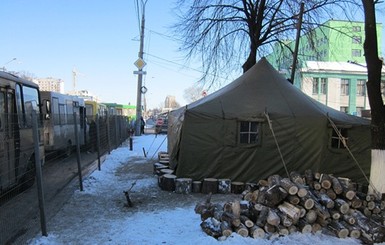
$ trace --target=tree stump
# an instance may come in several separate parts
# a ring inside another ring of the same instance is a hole
[[[227,194],[231,193],[231,180],[229,179],[218,179],[218,193],[223,194]]]
[[[175,192],[179,194],[188,194],[192,192],[192,179],[190,178],[176,178],[175,181]]]
[[[163,169],[160,170],[161,175],[168,174],[173,174],[174,172],[174,170],[167,168]]]
[[[193,181],[192,184],[192,192],[195,193],[201,193],[202,181]]]
[[[232,182],[231,185],[231,193],[237,194],[241,194],[244,190],[245,189],[244,182]]]
[[[162,175],[161,172],[162,169],[168,169],[168,167],[167,166],[163,164],[158,162],[159,163],[155,163],[154,166],[154,174],[158,175],[158,176]]]
[[[210,193],[214,194],[218,193],[218,180],[214,178],[206,178],[203,180],[201,192],[204,194],[208,194]]]
[[[175,191],[175,182],[176,176],[172,174],[163,174],[160,180],[160,186],[162,190],[169,191]]]

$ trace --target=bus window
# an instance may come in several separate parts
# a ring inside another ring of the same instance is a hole
[[[64,104],[59,104],[59,123],[60,125],[64,125],[67,124],[66,112],[66,108]]]
[[[72,124],[74,123],[73,118],[74,109],[73,106],[73,102],[70,100],[66,100],[67,112],[67,122],[68,124]]]
[[[45,119],[48,120],[51,118],[51,105],[50,100],[46,100],[45,103],[46,110]]]
[[[21,128],[25,127],[24,126],[24,117],[22,101],[21,86],[22,85],[16,84],[16,112],[18,116],[19,126]]]
[[[4,123],[5,109],[4,92],[0,92],[0,131],[3,131],[3,126],[5,122]]]
[[[51,111],[54,121],[53,119],[54,125],[60,125],[60,121],[59,108],[59,102],[58,98],[54,97],[52,99]]]
[[[24,118],[25,126],[28,127],[32,127],[32,111],[35,111],[37,115],[40,114],[40,110],[38,102],[39,100],[38,90],[35,88],[34,88],[26,86],[23,87],[23,91],[24,107]]]

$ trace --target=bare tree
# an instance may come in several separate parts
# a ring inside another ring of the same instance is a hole
[[[210,75],[214,78],[225,75],[240,69],[242,63],[243,72],[245,72],[255,64],[257,59],[271,51],[270,44],[287,40],[292,40],[295,35],[296,26],[300,7],[301,0],[196,0],[192,1],[180,0],[177,3],[180,21],[173,28],[183,41],[182,50],[186,51],[188,59],[199,55],[206,76]],[[303,30],[310,30],[323,20],[331,18],[333,13],[341,14],[357,5],[355,0],[310,0],[305,2],[304,17],[302,25]]]
[[[188,104],[189,103],[196,101],[204,96],[203,93],[203,87],[198,85],[194,85],[184,90],[184,97]]]
[[[383,61],[379,59],[378,52],[375,9],[375,4],[379,1],[367,0],[362,0],[365,18],[365,40],[364,45],[365,57],[367,65],[368,75],[367,88],[372,120],[371,122],[372,154],[371,180],[378,192],[385,193],[385,182],[382,176],[385,166],[384,162],[385,160],[385,109],[381,91],[381,74],[383,63]]]

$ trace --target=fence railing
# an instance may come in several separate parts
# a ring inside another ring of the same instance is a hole
[[[96,169],[100,170],[103,156],[119,146],[130,137],[128,117],[120,116],[95,116],[87,122],[81,122],[79,116],[75,114],[71,124],[51,125],[40,116],[32,117],[32,128],[23,128],[19,126],[16,115],[0,114],[0,244],[25,244],[26,240],[41,230],[42,236],[50,233],[45,220],[56,214],[62,205],[60,201],[66,196],[70,196],[73,191],[66,193],[63,189],[74,180],[78,179],[79,187],[81,191],[83,175],[87,174]],[[64,141],[66,145],[57,146],[55,151],[50,150],[49,144],[55,144],[55,139],[62,144],[65,133],[70,131],[77,134],[72,138]],[[62,198],[57,198],[59,194]],[[39,175],[39,166],[41,170]],[[65,132],[60,135],[61,131]]]

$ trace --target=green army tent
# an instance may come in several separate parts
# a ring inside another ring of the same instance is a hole
[[[370,169],[370,121],[332,109],[312,99],[290,83],[269,64],[263,57],[256,65],[230,84],[200,100],[169,113],[168,146],[171,167],[175,169],[177,177],[188,177],[194,180],[201,180],[205,178],[229,178],[235,181],[253,182],[267,177],[273,174],[279,174],[285,177],[292,171],[303,173],[306,169],[348,177],[360,182],[365,181],[364,173],[369,177]],[[344,140],[356,160],[352,160],[352,156],[344,146]]]

